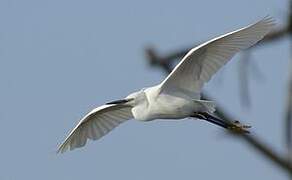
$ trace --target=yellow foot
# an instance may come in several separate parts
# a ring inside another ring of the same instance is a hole
[[[235,122],[232,122],[228,128],[230,130],[236,133],[250,133],[247,129],[251,128],[251,127],[250,125],[246,125],[242,124],[238,121],[233,121]]]

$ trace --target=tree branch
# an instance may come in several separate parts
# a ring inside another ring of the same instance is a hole
[[[289,71],[288,86],[288,90],[287,99],[288,99],[286,107],[286,114],[284,126],[285,139],[287,151],[287,158],[290,163],[292,163],[292,40],[290,36],[290,64]],[[289,23],[290,35],[292,35],[292,0],[290,0],[290,10],[289,19],[288,17]],[[292,180],[292,174],[290,177],[291,177]]]
[[[289,162],[288,158],[284,158],[287,156],[282,156],[273,151],[272,148],[269,147],[258,138],[255,136],[250,135],[246,134],[240,134],[230,133],[240,137],[247,143],[251,146],[261,154],[272,162],[276,165],[280,167],[291,175],[292,175],[292,164]],[[170,73],[172,69],[171,62],[172,60],[177,59],[182,57],[187,53],[189,49],[186,49],[172,53],[163,57],[159,56],[157,52],[152,48],[147,48],[146,50],[146,54],[148,58],[150,65],[159,67],[163,69],[166,73]],[[275,31],[264,38],[259,45],[253,46],[255,47],[278,40],[291,32],[291,24],[290,24],[285,28],[283,28]],[[230,118],[225,111],[221,107],[217,107],[217,108],[216,112],[219,117],[227,121],[232,122],[233,122],[233,118]],[[204,99],[209,99],[206,95],[202,95]]]

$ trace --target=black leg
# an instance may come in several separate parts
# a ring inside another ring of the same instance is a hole
[[[249,133],[249,131],[245,129],[250,128],[250,126],[243,125],[238,121],[233,122],[228,122],[214,116],[206,112],[196,112],[198,113],[193,113],[195,114],[190,117],[192,117],[204,120],[213,124],[215,124],[226,129],[232,130],[236,132],[245,133]]]

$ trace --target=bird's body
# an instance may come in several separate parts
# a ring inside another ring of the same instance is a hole
[[[161,92],[161,88],[160,84],[155,86],[143,89],[140,91],[133,93],[126,97],[130,99],[132,98],[135,100],[127,102],[132,106],[133,106],[132,111],[133,115],[136,120],[144,121],[148,121],[156,119],[180,119],[184,118],[189,117],[195,112],[214,112],[208,109],[214,109],[212,108],[208,108],[209,104],[214,104],[210,101],[204,101],[197,99],[193,99],[193,97],[183,93],[169,94]]]
[[[77,125],[71,132],[59,148],[58,152],[63,152],[84,146],[88,139],[97,140],[106,134],[121,123],[125,121],[133,118],[140,121],[149,121],[157,119],[182,119],[188,117],[193,117],[205,120],[228,129],[236,127],[232,124],[229,124],[224,121],[214,117],[212,114],[215,110],[215,105],[213,101],[200,100],[200,94],[204,83],[208,82],[213,75],[238,52],[253,45],[263,38],[273,27],[274,23],[273,18],[267,17],[256,23],[232,32],[223,35],[210,40],[190,50],[164,81],[155,86],[143,89],[133,93],[121,100],[110,102],[95,109],[88,113]]]

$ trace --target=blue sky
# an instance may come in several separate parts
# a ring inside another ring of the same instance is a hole
[[[117,128],[111,133],[97,142],[91,142],[84,148],[61,155],[56,155],[56,147],[83,115],[91,109],[108,101],[123,97],[136,90],[159,83],[165,75],[158,69],[153,69],[148,66],[144,54],[144,48],[149,45],[154,45],[162,53],[188,46],[257,21],[268,14],[274,17],[281,26],[288,11],[286,3],[274,0],[260,1],[247,0],[243,1],[224,0],[220,1],[205,0],[201,1],[100,1],[86,0],[82,1],[56,0],[47,1],[27,0],[1,0],[0,5],[0,80],[1,84],[0,103],[0,142],[2,143],[0,153],[0,179],[98,179],[210,179],[287,179],[286,174],[254,151],[242,141],[227,136],[220,128],[201,121],[185,120],[177,122],[169,121],[161,121],[145,123],[130,121]],[[252,60],[256,62],[264,77],[261,81],[251,80],[252,107],[249,111],[241,107],[238,96],[238,56],[213,78],[205,88],[219,104],[225,107],[235,117],[253,126],[253,133],[262,138],[279,152],[285,152],[282,132],[289,59],[288,39],[252,51]]]

